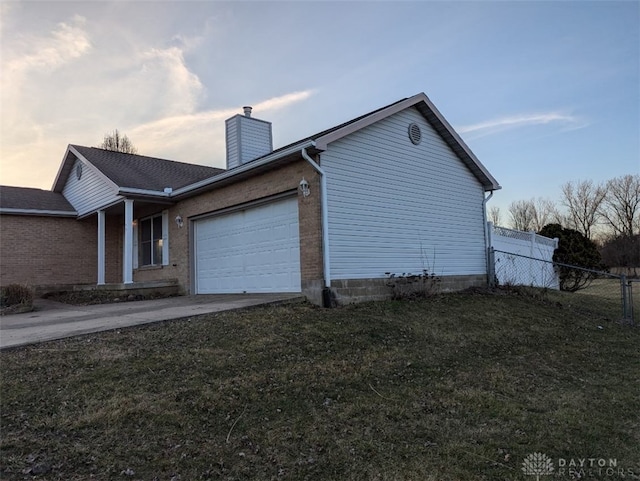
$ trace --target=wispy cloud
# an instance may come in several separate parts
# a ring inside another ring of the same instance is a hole
[[[68,22],[62,22],[47,36],[37,37],[27,44],[27,48],[21,52],[17,48],[14,57],[7,64],[8,72],[20,72],[30,69],[50,69],[58,67],[83,55],[91,48],[89,37],[84,28],[86,20],[83,16],[76,15]]]
[[[119,35],[117,45],[110,41],[111,29],[100,28],[93,18],[69,14],[46,30],[30,33],[2,30],[1,82],[0,101],[3,107],[0,111],[0,184],[49,187],[67,142],[95,146],[105,133],[117,128],[129,136],[140,152],[148,155],[219,166],[224,166],[224,119],[242,111],[242,105],[208,109],[202,105],[207,98],[207,88],[185,58],[193,53],[214,30],[215,22],[208,19],[199,35],[189,37],[178,34],[168,42],[154,40],[149,42],[135,34]],[[254,102],[253,106],[257,117],[271,119],[270,113],[303,101],[313,94],[311,90],[301,90]],[[3,20],[12,19],[10,10],[2,5]],[[16,29],[17,21],[10,24]]]
[[[544,113],[539,113],[523,114],[497,118],[474,124],[462,126],[455,129],[462,134],[470,134],[471,137],[477,138],[508,130],[530,126],[554,124],[563,130],[573,130],[585,127],[587,123],[579,117],[559,112],[548,112]]]
[[[224,120],[234,115],[242,112],[242,105],[230,108],[204,111],[182,115],[168,116],[136,126],[128,131],[129,136],[141,152],[150,155],[156,155],[160,157],[224,167],[224,151]],[[268,116],[270,112],[286,108],[307,99],[313,95],[314,90],[303,90],[267,99],[253,105],[253,109],[263,118]]]

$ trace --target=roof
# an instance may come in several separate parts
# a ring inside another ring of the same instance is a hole
[[[216,175],[225,171],[223,169],[134,154],[129,154],[106,150],[94,147],[87,147],[76,145],[70,145],[70,150],[75,158],[74,150],[95,167],[118,187],[162,192],[167,186],[176,189]],[[67,154],[54,185],[53,190],[57,192],[61,192],[69,172],[73,165],[73,159]]]
[[[31,188],[7,186],[0,186],[0,213],[22,213],[76,216],[76,211],[61,193],[54,192],[35,188]]]
[[[301,145],[310,141],[314,142],[317,149],[321,151],[326,150],[328,144],[410,107],[416,107],[448,145],[458,156],[478,179],[486,191],[498,190],[502,188],[497,181],[488,171],[453,128],[424,93],[420,93],[409,98],[405,98],[313,135],[278,149],[271,153],[259,158],[271,157],[281,151],[288,151],[297,145]]]
[[[425,94],[421,93],[405,98],[285,146],[233,169],[228,170],[133,154],[126,154],[93,147],[69,145],[52,190],[60,193],[78,155],[89,163],[124,195],[136,193],[157,197],[161,195],[176,199],[191,196],[217,185],[233,182],[284,162],[300,157],[300,151],[304,148],[317,153],[326,150],[330,143],[353,133],[408,108],[416,108],[434,128],[447,144],[478,179],[486,192],[502,188]],[[172,193],[163,193],[166,187],[172,187]]]

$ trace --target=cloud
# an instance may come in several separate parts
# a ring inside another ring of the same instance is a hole
[[[578,117],[558,112],[549,112],[545,113],[539,113],[523,114],[499,118],[456,128],[457,131],[462,134],[470,134],[470,137],[478,138],[504,131],[528,126],[554,124],[559,126],[564,130],[573,130],[585,127],[587,123]]]
[[[214,17],[207,18],[203,26],[192,36],[180,31],[164,32],[152,38],[116,22],[110,23],[90,9],[82,12],[87,16],[74,15],[78,11],[72,5],[46,29],[24,29],[26,11],[1,5],[1,23],[0,90],[0,184],[50,188],[67,144],[97,145],[106,133],[116,128],[129,137],[142,154],[223,167],[225,163],[224,119],[242,111],[242,105],[204,107],[208,90],[187,60],[212,36],[217,35],[218,23]],[[273,113],[303,102],[314,93],[310,90],[292,90],[272,98],[264,94],[253,101],[254,116],[275,121]]]
[[[47,135],[47,124],[53,124],[53,118],[44,123],[39,111],[47,105],[46,99],[37,97],[41,91],[52,87],[51,76],[63,70],[88,54],[92,47],[90,39],[85,27],[86,18],[76,15],[63,22],[58,23],[54,29],[42,35],[12,34],[3,24],[2,33],[2,52],[0,68],[2,72],[0,100],[2,104],[1,115],[1,131],[0,144],[3,163],[12,161],[16,166],[17,175],[26,176],[24,166],[34,167],[35,172],[39,170],[35,159],[27,160],[25,152],[31,146],[37,143],[44,143]],[[2,170],[3,182],[7,174],[6,166]],[[11,11],[3,7],[5,18]],[[43,87],[39,86],[36,82],[42,82]],[[13,169],[9,169],[9,174],[13,173]]]
[[[68,23],[62,22],[47,36],[30,38],[14,51],[13,58],[8,61],[6,66],[9,74],[22,73],[31,69],[40,69],[51,70],[61,66],[83,55],[92,47],[88,34],[83,28],[86,21],[84,17],[77,15],[70,19]]]
[[[197,112],[189,114],[164,117],[159,119],[136,126],[130,130],[128,135],[141,152],[150,155],[183,161],[224,167],[225,140],[224,129],[224,120],[236,114],[242,113],[242,105],[234,107]],[[259,112],[261,117],[266,117],[271,112],[286,108],[303,101],[313,95],[313,90],[304,90],[266,99],[253,105],[254,112]]]

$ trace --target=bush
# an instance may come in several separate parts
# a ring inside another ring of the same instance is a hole
[[[565,228],[558,224],[548,224],[538,233],[543,236],[559,239],[558,246],[553,255],[553,262],[599,271],[605,270],[601,255],[596,244],[581,233],[573,229]],[[588,271],[562,266],[557,266],[560,280],[560,290],[574,292],[588,287],[597,274]]]
[[[384,274],[387,276],[386,285],[391,288],[392,294],[392,299],[397,300],[401,300],[423,298],[430,296],[438,292],[441,279],[434,274],[429,272],[425,268],[421,274],[417,274],[405,273],[398,275],[388,272]]]
[[[19,284],[10,284],[0,288],[0,307],[4,308],[7,307],[17,306],[32,307],[33,303],[33,292],[29,287]]]

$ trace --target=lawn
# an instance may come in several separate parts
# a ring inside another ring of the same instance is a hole
[[[558,463],[595,457],[595,468],[583,468],[582,479],[640,479],[640,328],[617,323],[565,293],[535,297],[517,290],[443,295],[420,301],[376,302],[329,310],[304,304],[276,306],[216,314],[47,343],[2,352],[0,479],[101,480],[170,480],[536,480],[522,471],[524,458],[536,451],[552,459],[557,477],[543,476],[539,479],[572,479]],[[616,463],[614,476],[608,472],[594,473],[600,459]]]

